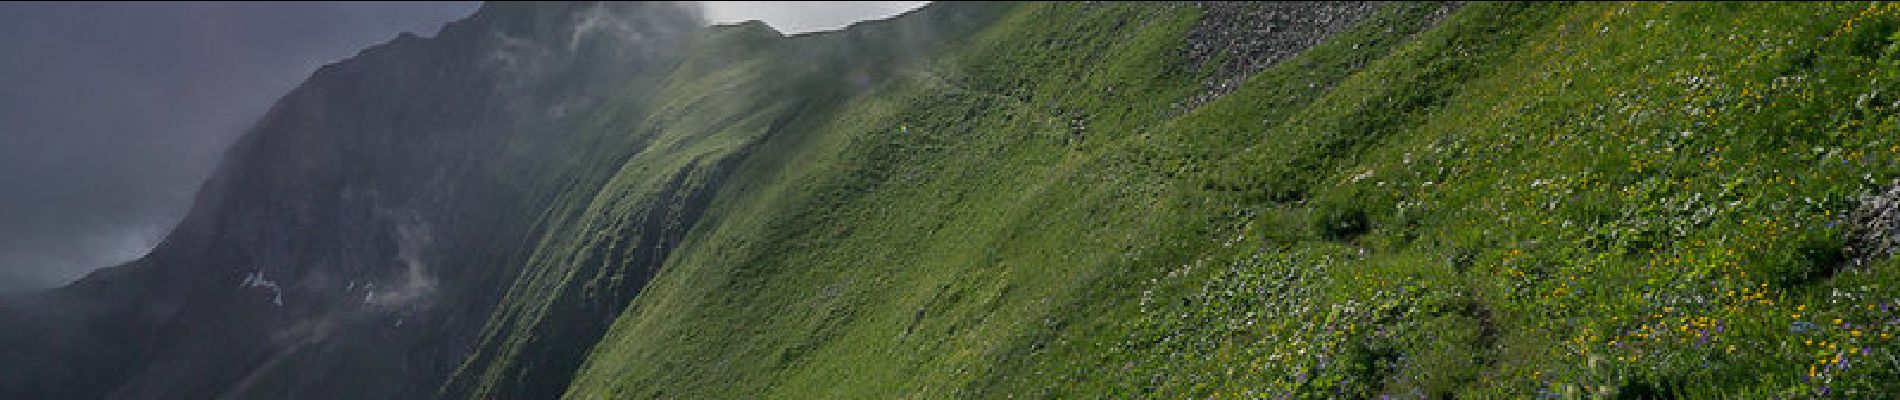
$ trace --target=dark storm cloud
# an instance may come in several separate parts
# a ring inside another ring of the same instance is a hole
[[[147,250],[182,214],[200,183],[228,144],[274,102],[318,66],[353,55],[358,49],[387,40],[403,30],[431,36],[442,23],[470,14],[478,5],[465,3],[0,3],[0,292],[59,285],[93,269],[132,259]]]

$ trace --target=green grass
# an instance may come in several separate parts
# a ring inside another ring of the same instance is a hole
[[[1033,3],[1014,6],[975,32],[950,34],[926,56],[805,69],[784,67],[788,52],[720,59],[720,68],[685,68],[646,118],[670,122],[589,201],[583,218],[558,224],[491,327],[490,343],[533,343],[537,333],[518,324],[562,307],[549,293],[586,289],[585,249],[640,230],[601,222],[644,213],[667,176],[718,184],[709,204],[582,365],[565,395],[576,398],[1203,397],[1740,397],[1875,396],[1896,391],[1896,264],[1841,267],[1842,219],[1856,198],[1900,176],[1900,119],[1891,107],[1900,92],[1900,5],[1863,3],[1467,4],[1436,26],[1425,23],[1436,4],[1392,3],[1354,29],[1251,77],[1241,89],[1193,111],[1176,109],[1210,72],[1181,58],[1182,37],[1200,16],[1191,6]],[[878,38],[831,35],[756,46],[846,46]],[[709,159],[734,160],[721,179],[705,179]]]
[[[628,96],[633,104],[609,108],[594,121],[579,128],[597,146],[570,149],[579,154],[622,152],[619,156],[582,156],[573,159],[617,166],[577,165],[576,186],[561,191],[542,220],[547,232],[486,326],[476,353],[465,362],[441,393],[449,397],[545,397],[559,391],[605,323],[650,272],[654,254],[689,227],[695,194],[710,192],[729,168],[726,160],[744,155],[749,144],[770,133],[773,124],[802,100],[779,85],[760,79],[772,66],[758,57],[734,56],[768,37],[748,26],[717,31],[692,45],[702,52],[679,59],[674,71],[652,89],[658,96]],[[625,118],[627,113],[645,114],[638,118]]]

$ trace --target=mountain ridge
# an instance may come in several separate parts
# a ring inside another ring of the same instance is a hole
[[[357,398],[1422,397],[1858,397],[1893,393],[1900,264],[1874,246],[1892,241],[1891,182],[1899,176],[1900,6],[1887,3],[940,3],[831,32],[784,35],[759,22],[709,27],[685,4],[491,3],[432,37],[402,36],[320,69],[235,145],[186,218],[151,255],[44,294],[0,300],[0,325],[46,329],[0,332],[0,346],[23,351],[0,359],[0,397]]]

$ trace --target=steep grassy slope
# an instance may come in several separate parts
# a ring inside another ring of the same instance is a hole
[[[1198,108],[1182,107],[1218,69],[1181,56],[1203,12],[1187,5],[1025,4],[933,55],[866,78],[871,88],[785,125],[751,115],[736,125],[773,132],[736,161],[700,218],[659,263],[659,271],[595,347],[567,392],[570,397],[851,398],[1040,395],[1068,397],[1268,397],[1668,395],[1866,395],[1896,392],[1897,266],[1890,260],[1847,263],[1844,215],[1900,173],[1900,120],[1894,116],[1900,7],[1889,4],[1468,4],[1434,25],[1435,4],[1395,3],[1312,49],[1252,75],[1240,89]],[[625,167],[609,190],[644,190],[677,173],[686,155]]]
[[[832,115],[839,101],[865,89],[860,82],[883,79],[905,54],[932,52],[944,38],[964,36],[970,28],[988,21],[1006,5],[974,3],[917,12],[905,25],[866,24],[848,32],[790,43],[761,23],[710,28],[686,47],[693,50],[677,62],[656,90],[623,92],[617,101],[648,106],[632,114],[610,108],[593,115],[578,135],[596,138],[602,147],[582,151],[626,152],[621,158],[595,158],[602,163],[572,165],[578,181],[563,189],[541,219],[549,228],[482,333],[481,342],[439,393],[441,397],[534,398],[558,397],[594,342],[700,220],[716,217],[705,212],[713,197],[731,191],[725,183],[742,161],[763,156],[764,142],[799,124],[810,124]]]
[[[1131,5],[1025,5],[946,60],[913,68],[851,105],[813,138],[766,147],[789,155],[750,164],[732,189],[760,194],[721,199],[710,214],[723,216],[717,228],[690,241],[641,301],[622,321],[621,329],[638,329],[610,337],[602,350],[619,351],[617,340],[631,341],[631,354],[595,355],[595,370],[616,370],[597,383],[616,389],[740,397],[782,387],[790,395],[872,396],[909,392],[928,395],[930,386],[968,386],[979,391],[1004,372],[986,365],[1027,350],[1022,333],[1035,333],[1099,281],[1135,267],[1157,237],[1197,237],[1199,227],[1177,223],[1194,216],[1191,207],[1164,201],[1175,190],[1172,163],[1192,160],[1176,155],[1187,143],[1140,134],[1183,112],[1174,103],[1197,93],[1204,73],[1180,62],[1181,37],[1195,22],[1194,9]],[[1335,58],[1304,62],[1280,79],[1336,79],[1400,40],[1373,40],[1389,27],[1401,34],[1417,29],[1433,5],[1406,5],[1392,10],[1352,36],[1365,52],[1325,51]],[[732,332],[703,337],[689,332]]]

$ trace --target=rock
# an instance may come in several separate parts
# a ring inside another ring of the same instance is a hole
[[[1206,89],[1183,105],[1190,110],[1237,89],[1248,76],[1323,41],[1327,38],[1350,27],[1377,8],[1377,2],[1210,2],[1193,2],[1205,15],[1188,33],[1187,56],[1195,66],[1205,66],[1216,61],[1215,74],[1203,85]]]
[[[1855,210],[1849,214],[1846,227],[1848,247],[1852,265],[1857,266],[1891,257],[1900,249],[1900,180],[1897,180],[1883,192],[1876,194],[1863,196]]]
[[[1237,2],[1204,1],[1190,3],[1202,9],[1205,16],[1189,31],[1184,49],[1191,63],[1200,68],[1216,62],[1214,74],[1203,85],[1204,91],[1176,107],[1181,111],[1192,110],[1239,88],[1249,76],[1301,52],[1352,26],[1379,8],[1380,2]],[[1431,24],[1441,20],[1457,7],[1449,3],[1430,14]]]

